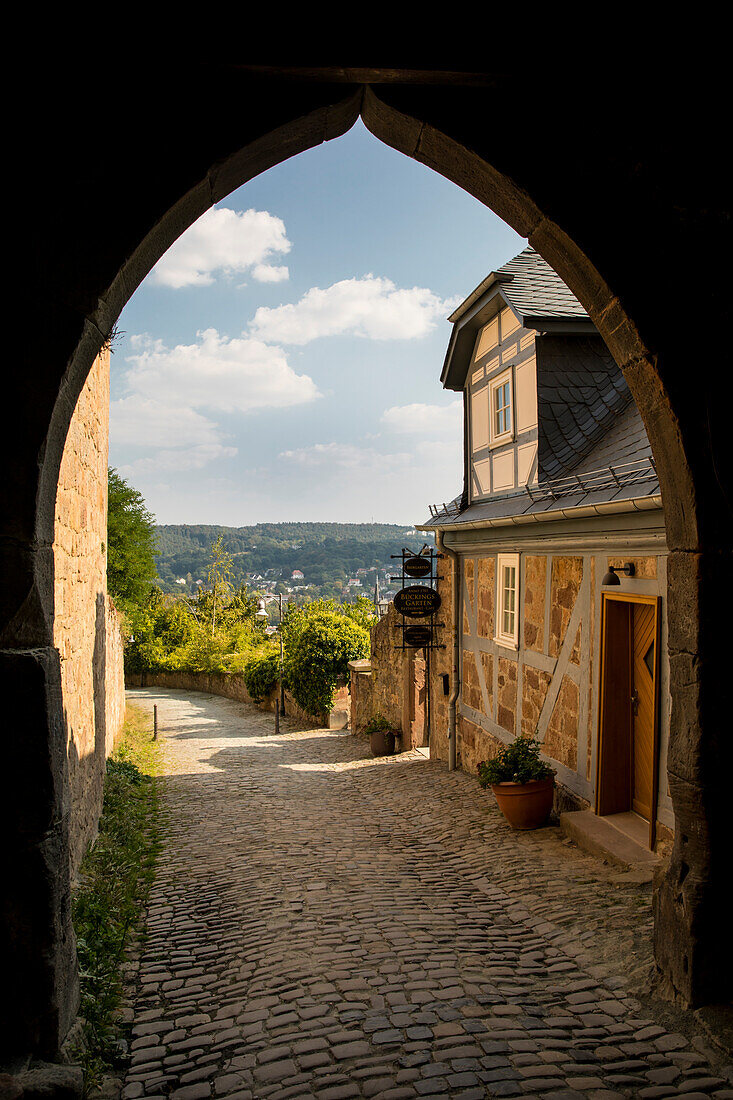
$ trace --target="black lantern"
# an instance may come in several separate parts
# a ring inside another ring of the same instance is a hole
[[[623,573],[629,577],[635,576],[635,567],[633,563],[626,563],[621,567],[609,566],[609,570],[603,578],[602,583],[603,586],[620,586],[620,581],[616,573]]]

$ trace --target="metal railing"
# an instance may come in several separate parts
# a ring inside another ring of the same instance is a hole
[[[632,462],[617,464],[579,474],[572,474],[559,478],[544,480],[536,485],[525,485],[520,490],[502,495],[493,499],[513,499],[519,497],[527,497],[533,502],[559,499],[580,493],[584,494],[611,489],[622,489],[657,478],[657,471],[653,458],[649,456]],[[450,502],[437,505],[430,505],[430,518],[454,518],[461,514],[460,497]]]

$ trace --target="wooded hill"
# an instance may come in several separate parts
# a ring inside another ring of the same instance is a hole
[[[417,551],[431,536],[406,526],[386,524],[294,523],[265,523],[237,528],[213,525],[176,525],[156,526],[155,531],[158,541],[157,566],[162,588],[171,592],[192,591],[197,579],[205,582],[212,546],[220,534],[234,561],[235,583],[248,582],[246,574],[255,574],[289,585],[292,571],[297,569],[304,573],[304,584],[315,585],[318,591],[308,590],[308,597],[320,595],[340,596],[348,579],[355,577],[358,569],[377,569],[381,585],[386,584],[386,575],[397,570],[397,564],[389,557],[407,546]],[[365,587],[373,587],[375,574],[361,578]],[[181,578],[186,580],[185,586],[178,583]],[[358,588],[354,594],[364,594]]]

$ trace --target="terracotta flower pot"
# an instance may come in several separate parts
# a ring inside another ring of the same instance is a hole
[[[554,776],[543,779],[530,781],[524,784],[509,782],[495,784],[491,787],[500,808],[512,828],[520,830],[538,828],[546,822],[552,808],[554,787]]]
[[[395,750],[395,735],[393,731],[375,731],[370,734],[370,744],[372,756],[393,755]]]

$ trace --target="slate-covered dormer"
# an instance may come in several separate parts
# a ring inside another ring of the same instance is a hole
[[[465,394],[465,504],[472,504],[507,495],[568,475],[596,446],[631,402],[631,395],[621,373],[583,307],[556,274],[533,249],[529,248],[487,278],[449,318],[454,327],[442,374],[444,387]]]

